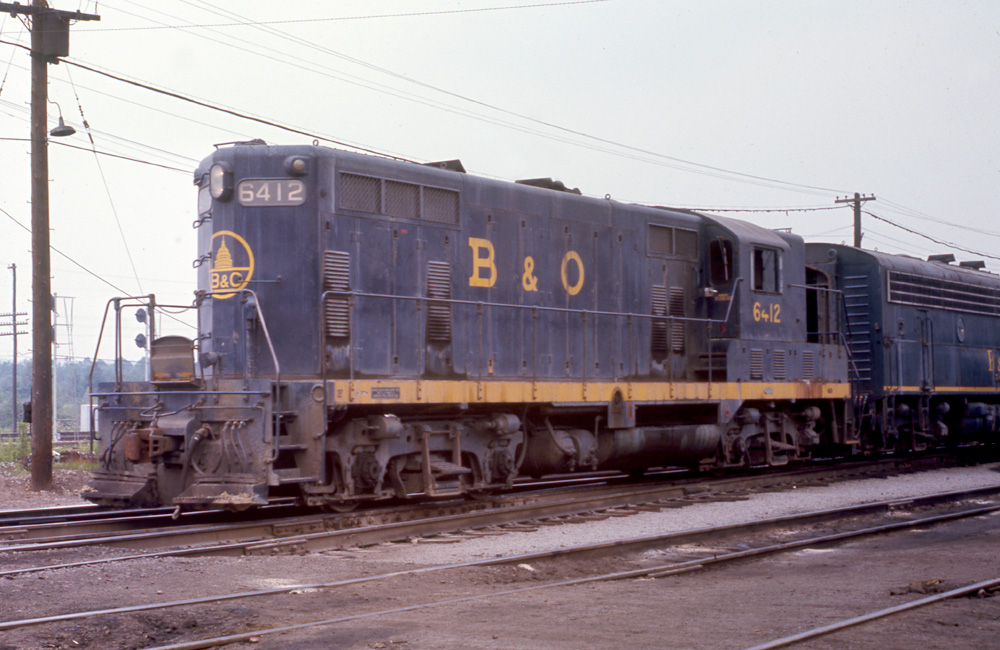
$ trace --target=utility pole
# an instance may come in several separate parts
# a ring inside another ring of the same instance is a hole
[[[74,351],[72,341],[73,313],[73,303],[74,297],[53,295],[53,414],[53,440],[58,441],[62,439],[58,429],[58,360],[60,356],[59,351],[63,344],[59,342],[58,332],[60,328],[65,329],[66,353],[62,355],[62,359],[72,361],[74,357]],[[72,391],[71,402],[78,400],[75,373],[71,367],[70,380]],[[61,315],[65,322],[60,322]]]
[[[861,248],[862,235],[861,220],[861,207],[862,203],[871,200],[876,200],[874,195],[864,196],[856,192],[853,197],[838,197],[834,202],[839,204],[844,203],[853,203],[854,213],[854,247]]]
[[[0,336],[13,336],[12,392],[12,432],[16,438],[18,434],[18,393],[17,388],[18,336],[25,332],[18,332],[18,326],[27,325],[27,321],[17,321],[20,316],[27,316],[27,312],[17,312],[17,295],[16,264],[12,264],[7,267],[12,271],[12,312],[8,314],[0,314],[0,318],[11,318],[10,322],[0,323],[2,327],[11,326],[11,332],[1,332]]]
[[[37,491],[50,489],[52,482],[52,344],[47,135],[47,65],[69,54],[69,24],[71,20],[100,20],[100,16],[52,9],[47,6],[46,0],[33,0],[31,5],[0,3],[0,11],[30,16],[31,24],[31,127],[32,284],[32,439],[31,488]]]

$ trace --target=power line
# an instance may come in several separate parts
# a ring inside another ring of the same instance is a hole
[[[218,15],[227,15],[239,18],[246,24],[297,43],[392,77],[466,102],[572,135],[632,152],[628,154],[602,148],[590,147],[579,142],[529,129],[483,116],[437,105],[439,108],[542,137],[640,161],[653,163],[691,173],[698,173],[722,179],[770,187],[783,187],[796,191],[821,192],[826,194],[839,192],[834,189],[796,183],[726,169],[679,158],[599,137],[507,109],[436,86],[344,54],[319,44],[296,37],[276,29],[259,27],[267,23],[254,23],[235,13],[214,11]],[[674,163],[668,164],[637,157],[633,154],[642,154]],[[414,99],[411,94],[407,99],[427,105],[426,100]],[[294,64],[301,69],[305,69],[301,64]],[[388,92],[392,95],[399,96],[397,92]],[[186,0],[180,0],[190,5]]]
[[[882,199],[883,203],[895,209],[895,211],[910,217],[972,232],[978,235],[987,235],[995,237],[1000,237],[1000,232],[987,230],[983,229],[981,225],[971,226],[956,222],[945,220],[888,200]]]
[[[61,59],[62,62],[115,80],[176,99],[243,119],[252,121],[286,131],[318,140],[323,140],[337,145],[361,150],[375,155],[384,156],[381,152],[356,146],[351,144],[285,125],[269,120],[198,100],[178,93],[153,86],[149,84],[123,77],[77,62]]]
[[[54,246],[50,244],[49,249],[58,254],[88,274],[119,292],[122,295],[130,295],[130,292],[116,285],[108,280],[104,277],[91,270]],[[0,206],[0,212],[1,212],[17,225],[27,232],[31,232],[30,228],[26,226]],[[195,326],[185,322],[169,313],[163,314],[174,321],[191,328]]]
[[[750,213],[778,213],[801,212],[814,212],[840,209],[836,206],[819,206],[817,207],[788,207],[760,208],[722,208],[700,207],[689,207],[685,209],[701,212],[727,212]]]
[[[387,156],[382,152],[377,151],[282,124],[277,122],[213,104],[184,95],[180,93],[156,87],[150,84],[120,76],[104,70],[77,62],[59,58],[60,62],[127,84],[215,111],[262,124],[317,140],[321,140],[344,147],[355,149],[379,156]],[[30,51],[30,48],[0,39],[0,43],[22,48]],[[391,156],[395,158],[409,162],[413,161]]]
[[[571,0],[562,2],[537,3],[526,5],[517,5],[471,9],[461,9],[432,11],[410,12],[394,14],[375,14],[360,16],[334,17],[305,19],[290,19],[267,21],[257,21],[249,25],[275,25],[368,20],[379,19],[421,17],[445,15],[480,13],[558,7],[576,5],[594,4],[608,2],[613,0]],[[139,27],[105,28],[88,29],[87,32],[114,31],[145,31],[163,29],[184,29],[188,26],[178,26],[164,25],[157,27]],[[190,25],[191,27],[214,28],[247,26],[249,23],[225,23]]]
[[[190,168],[179,168],[132,157],[133,161],[156,166],[163,166],[167,168],[182,171],[186,174],[197,164],[197,160],[176,152],[169,151],[96,129],[93,131],[103,136],[107,140],[113,141],[118,148],[140,152],[159,157],[165,160],[185,162],[190,163]],[[0,98],[0,104],[21,115],[6,112],[11,117],[27,122],[28,108]],[[128,156],[97,150],[103,155],[128,159]],[[0,140],[21,141],[31,141],[24,138],[0,138]],[[58,143],[73,149],[74,145],[62,143],[53,139],[50,143]]]
[[[128,241],[126,237],[110,187],[98,154],[96,145],[91,128],[84,114],[82,104],[71,77],[68,76],[71,84],[85,130],[90,142],[94,157],[106,194],[112,213],[122,240],[129,263],[140,294],[144,293],[134,261]],[[69,75],[69,68],[66,73]]]
[[[60,141],[51,141],[50,143],[73,149],[90,152],[99,155],[118,159],[182,173],[186,175],[190,175],[192,170],[175,167],[127,156],[112,153],[100,150],[74,145]]]
[[[489,109],[507,113],[520,118],[533,121],[546,126],[584,137],[594,139],[614,146],[628,148],[628,146],[610,140],[606,140],[581,132],[570,130],[555,124],[539,120],[455,93],[446,90],[365,62],[342,54],[316,44],[294,37],[272,28],[267,28],[268,33],[276,34],[296,42],[317,48],[330,54],[408,82],[416,84],[429,89],[448,94],[453,97],[478,104]],[[190,101],[201,106],[228,113],[232,115],[252,120],[296,133],[322,139],[340,145],[358,149],[379,155],[386,155],[380,152],[329,138],[324,138],[300,129],[283,125],[261,118],[244,114],[234,110],[224,108],[189,98],[178,93],[155,88],[148,84],[129,80],[114,74],[67,61],[70,65],[76,65],[114,79],[166,94],[185,101]],[[710,166],[701,166],[707,170],[712,170],[718,173],[707,173],[707,175],[723,178],[727,178],[726,174],[735,174],[744,176],[748,179],[753,179],[760,182],[754,184],[775,183],[794,186],[808,189],[825,190],[816,186],[801,185],[775,179],[744,174]],[[702,210],[718,212],[736,212],[755,213],[773,212],[810,211],[824,209],[837,209],[833,208],[795,209],[779,208],[697,208]],[[231,12],[226,12],[230,15],[239,17],[243,21],[237,24],[256,27],[260,29],[267,25],[285,22],[309,22],[309,20],[301,21],[251,21]],[[644,153],[669,160],[673,160],[681,164],[700,165],[699,163],[695,163],[636,148],[635,151]],[[960,224],[956,224],[924,215],[922,217],[936,222],[972,230]],[[551,137],[543,134],[509,124],[504,125],[530,133]],[[604,148],[590,147],[596,150],[619,155],[624,155]],[[694,170],[675,165],[664,165],[690,172]],[[637,160],[648,162],[654,162],[637,156],[625,156]],[[553,138],[561,141],[579,145],[580,143],[562,138]],[[920,218],[921,213],[912,210],[912,215]],[[210,39],[223,45],[228,45],[215,39]],[[904,210],[910,210],[897,204],[893,204]],[[187,27],[197,27],[198,25],[191,24]],[[466,116],[476,117],[474,113]],[[214,11],[219,15],[224,15],[219,12]],[[497,123],[494,119],[489,121]]]
[[[270,27],[265,28],[266,22],[254,22],[232,12],[212,11],[218,15],[234,16],[242,20],[244,24],[308,47],[313,51],[320,51],[374,71],[492,110],[575,136],[620,149],[625,152],[586,144],[566,137],[546,133],[428,100],[379,84],[350,75],[355,81],[327,73],[322,73],[335,79],[432,107],[534,135],[630,159],[675,169],[689,173],[696,173],[725,180],[748,183],[760,186],[809,193],[834,193],[839,190],[792,182],[730,170],[683,159],[598,137],[513,111],[429,84],[333,50],[320,44],[307,41]],[[260,56],[264,55],[241,45],[234,45],[191,32],[193,35]],[[321,73],[313,68],[307,68],[300,63],[268,56],[267,58],[314,73]],[[361,146],[321,137],[325,140],[378,155],[387,155]],[[176,29],[188,30],[198,26],[192,23]],[[293,128],[293,132],[318,137]],[[285,53],[271,48],[262,48],[280,54]],[[147,20],[151,19],[128,12],[123,12]],[[176,18],[154,8],[157,13]],[[642,156],[653,156],[653,160]]]
[[[901,225],[890,220],[875,214],[869,211],[864,211],[864,214],[895,227],[933,242],[942,245],[976,255],[995,260],[1000,260],[1000,257],[962,247],[954,243],[937,239],[925,234]]]
[[[83,265],[68,255],[64,253],[54,246],[50,245],[50,249],[90,275],[97,279],[124,295],[128,295],[129,292],[119,287]],[[21,228],[30,234],[31,229],[23,224],[11,214],[2,208],[0,208],[0,211]]]

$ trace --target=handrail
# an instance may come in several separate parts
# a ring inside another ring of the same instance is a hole
[[[589,317],[611,317],[623,319],[628,323],[631,332],[632,317],[658,321],[689,323],[724,324],[730,321],[734,304],[737,298],[738,289],[744,278],[740,277],[735,280],[732,290],[732,295],[723,318],[705,318],[626,312],[619,312],[583,309],[577,309],[540,305],[533,305],[479,301],[451,298],[373,293],[354,290],[325,290],[320,297],[320,311],[325,315],[326,301],[332,297],[346,298],[353,319],[355,298],[367,298],[410,301],[420,304],[424,302],[475,307],[479,313],[485,308],[502,308],[529,311],[533,314],[532,322],[535,323],[537,312],[580,315],[585,321]],[[327,409],[327,364],[324,357],[321,372],[323,384],[323,407]],[[352,345],[349,365],[350,380],[353,382],[354,364]],[[710,355],[712,338],[710,334],[707,342]],[[630,361],[626,376],[631,376],[632,370]],[[631,355],[631,337],[628,351]]]
[[[274,421],[272,433],[272,437],[275,441],[280,434],[281,398],[281,370],[280,363],[261,308],[259,297],[254,290],[245,288],[235,291],[231,290],[221,291],[197,291],[195,303],[199,306],[199,327],[200,325],[200,305],[206,297],[211,298],[218,295],[230,296],[237,293],[241,295],[244,308],[248,303],[252,305],[262,329],[274,366],[275,400],[273,412]],[[248,371],[249,359],[244,358],[244,384],[246,387],[246,379]],[[251,304],[248,297],[253,299]],[[250,337],[244,337],[245,341]]]
[[[389,294],[381,294],[347,290],[326,290],[321,296],[321,305],[325,302],[326,298],[332,295],[354,297],[407,300],[417,302],[422,301],[482,307],[512,308],[526,310],[536,310],[579,315],[584,314],[596,316],[636,317],[660,320],[671,320],[701,323],[727,323],[731,308],[727,309],[726,317],[719,319],[686,317],[628,312],[617,312],[575,309],[537,305],[523,305],[511,303],[500,303],[420,296],[408,296]]]
[[[186,310],[196,308],[194,304],[188,305],[156,304],[154,294],[138,296],[124,296],[112,298],[107,301],[102,319],[94,354],[88,378],[88,391],[93,392],[93,377],[97,364],[100,359],[100,351],[107,324],[108,316],[113,303],[116,315],[115,354],[116,383],[122,383],[121,359],[122,355],[120,317],[121,310],[130,306],[149,307],[151,311],[148,317],[152,320],[155,316],[155,309],[178,309]]]

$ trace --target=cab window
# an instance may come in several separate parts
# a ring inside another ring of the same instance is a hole
[[[771,293],[780,293],[781,283],[781,258],[779,249],[753,247],[752,287],[756,291]]]
[[[732,247],[731,242],[720,237],[711,241],[709,248],[710,280],[713,285],[726,285],[730,283],[734,277]]]

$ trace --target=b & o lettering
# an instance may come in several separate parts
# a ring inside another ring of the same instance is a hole
[[[467,242],[472,249],[473,261],[473,271],[469,281],[469,286],[488,288],[494,286],[497,279],[497,269],[495,263],[495,251],[493,245],[489,240],[470,237]]]
[[[561,268],[561,275],[563,287],[569,295],[573,296],[578,294],[581,290],[583,286],[585,277],[584,266],[581,258],[577,252],[571,250],[567,252],[562,261]],[[575,264],[578,274],[577,280],[574,284],[570,285],[569,280],[569,266],[571,262]]]

